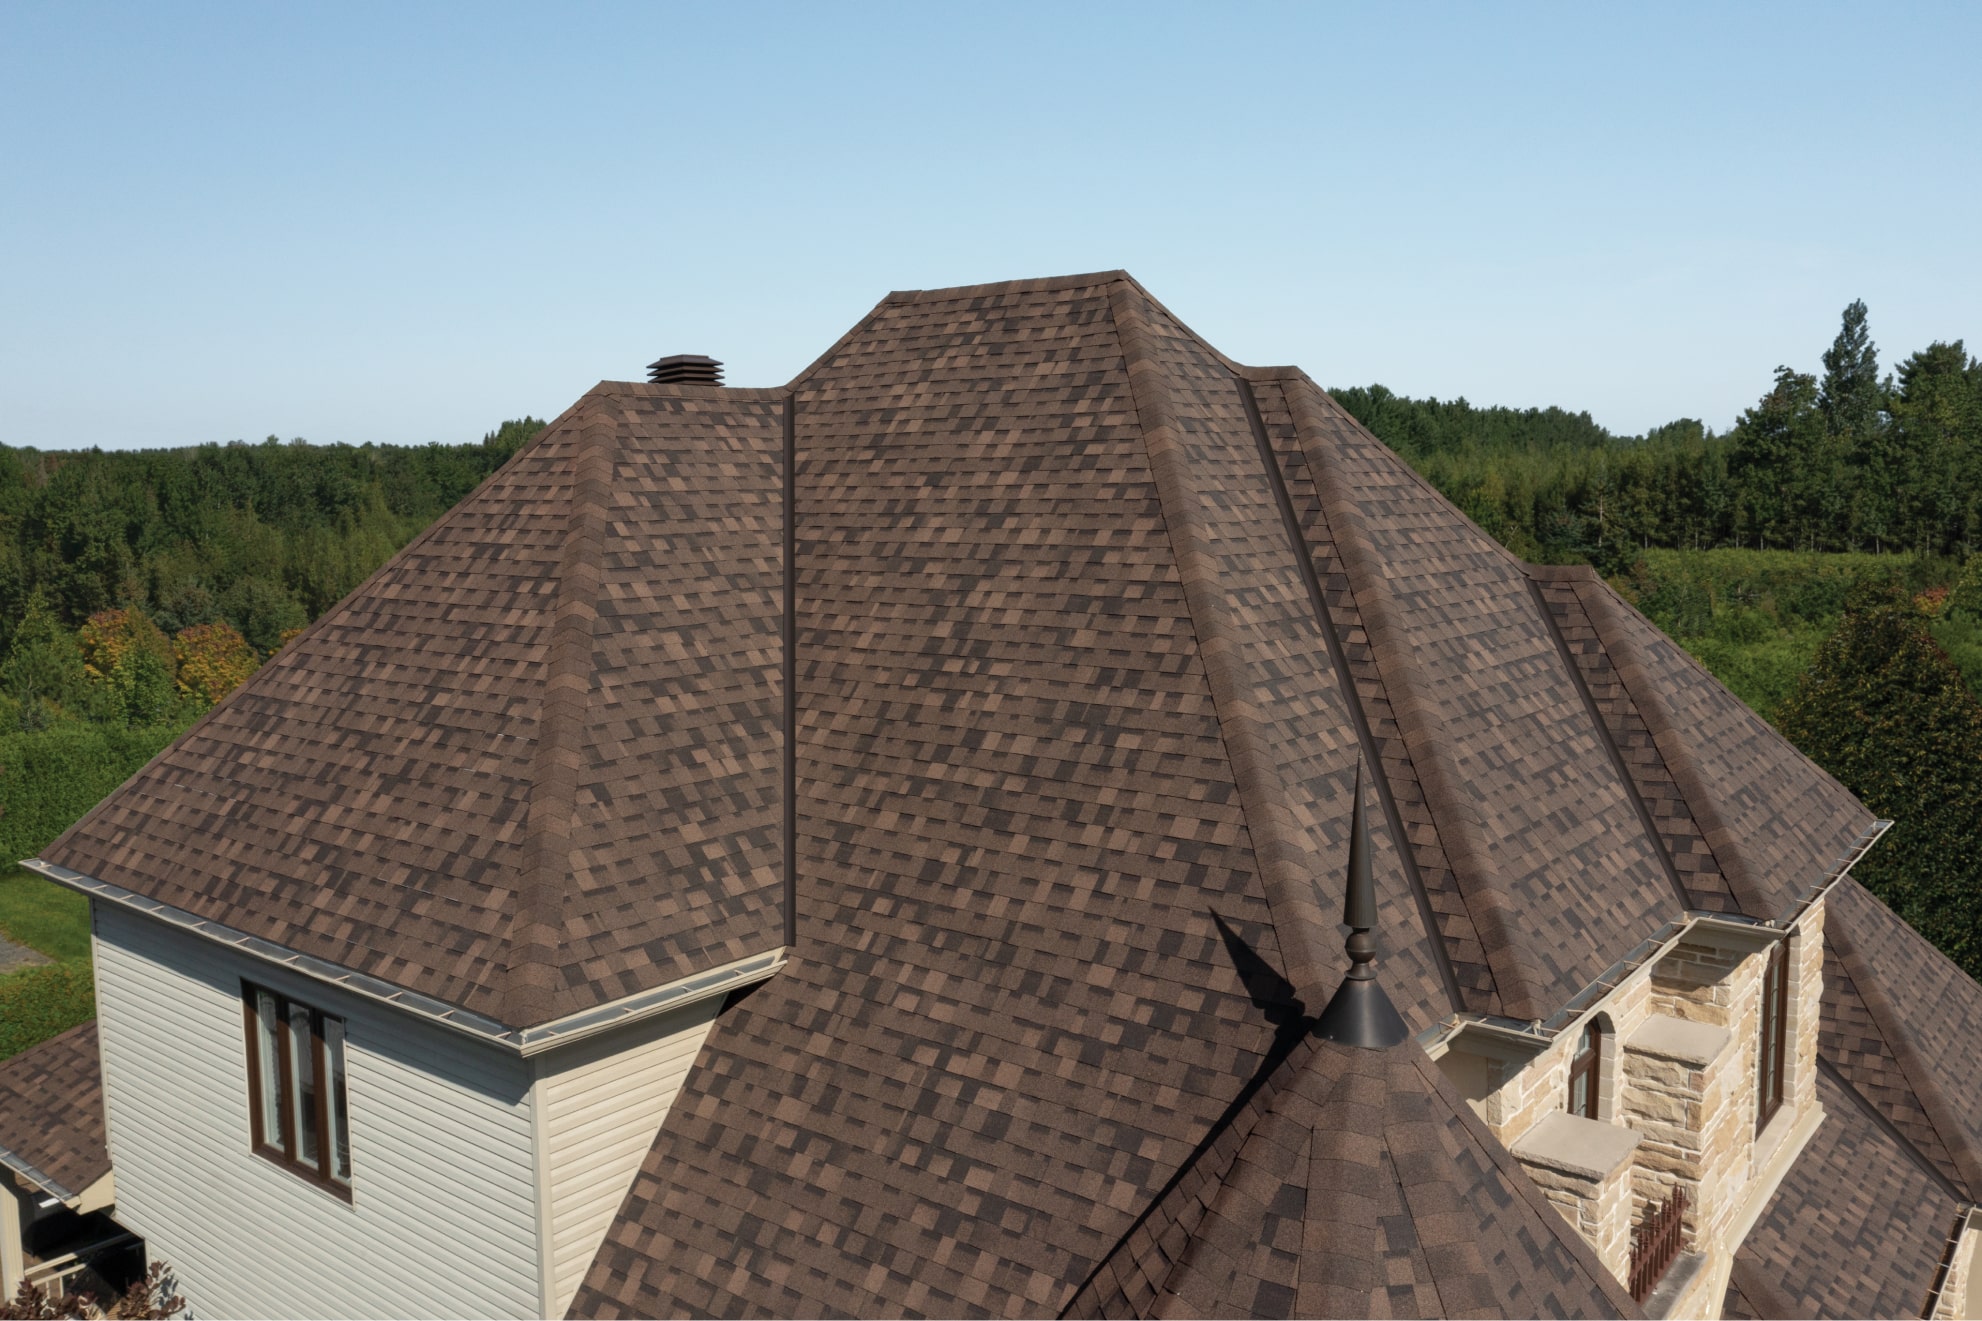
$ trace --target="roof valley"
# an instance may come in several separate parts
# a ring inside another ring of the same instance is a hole
[[[544,696],[534,750],[527,821],[521,845],[517,900],[508,936],[501,1015],[506,1022],[528,1025],[557,1017],[569,1000],[561,971],[564,901],[578,783],[582,767],[585,717],[593,685],[593,641],[602,579],[601,558],[618,446],[617,421],[602,416],[603,401],[595,401],[592,411],[579,423],[577,451],[573,458],[571,509],[560,560],[545,668]]]
[[[1183,450],[1183,435],[1135,287],[1121,279],[1108,285],[1109,306],[1121,346],[1162,515],[1167,528],[1217,718],[1226,746],[1285,968],[1284,975],[1304,1002],[1317,1008],[1336,978],[1325,935],[1334,925],[1320,906],[1314,859],[1286,805],[1286,789],[1269,750],[1227,606]]]
[[[1753,917],[1772,916],[1755,868],[1736,834],[1722,819],[1707,788],[1705,778],[1648,673],[1646,664],[1617,617],[1617,600],[1606,584],[1597,583],[1578,584],[1577,596],[1626,693],[1643,720],[1657,750],[1673,778],[1684,801],[1696,821],[1731,894],[1743,914]]]
[[[1264,438],[1272,462],[1285,468],[1272,474],[1292,505],[1296,491],[1301,495],[1294,531],[1320,597],[1316,605],[1338,655],[1345,698],[1358,723],[1388,825],[1395,838],[1454,1010],[1497,1011],[1498,997],[1470,911],[1458,890],[1409,747],[1393,728],[1397,718],[1357,600],[1357,588],[1341,555],[1306,454],[1295,433],[1287,444]],[[1293,432],[1284,378],[1299,373],[1277,369],[1251,373],[1254,400],[1263,388],[1277,398]],[[1408,825],[1400,799],[1416,809]]]
[[[1588,566],[1530,566],[1529,575],[1550,614],[1550,624],[1573,660],[1579,685],[1595,709],[1603,736],[1628,775],[1630,795],[1643,811],[1660,854],[1677,876],[1686,905],[1707,912],[1741,911],[1680,783],[1651,734],[1651,723],[1626,682],[1585,604],[1584,594],[1608,591]]]
[[[1966,1130],[1955,1120],[1938,1084],[1937,1074],[1928,1067],[1905,1024],[1888,999],[1878,978],[1871,975],[1840,913],[1831,912],[1826,931],[1826,947],[1835,952],[1867,1014],[1880,1033],[1959,1178],[1962,1192],[1973,1201],[1982,1190],[1982,1160]],[[1895,1125],[1892,1131],[1922,1160],[1942,1169],[1901,1130]],[[1861,1099],[1891,1124],[1872,1098],[1861,1094]]]
[[[1549,575],[1534,568],[1527,573],[1529,592],[1538,617],[1551,640],[1564,671],[1580,699],[1593,732],[1604,751],[1626,801],[1630,804],[1673,892],[1680,915],[1695,906],[1663,833],[1659,830],[1637,778],[1627,764],[1614,729],[1592,693],[1584,658],[1572,652],[1558,612],[1543,584]]]
[[[1363,529],[1362,514],[1344,490],[1318,387],[1302,375],[1282,385],[1303,453],[1368,634],[1373,660],[1383,676],[1404,742],[1434,817],[1440,820],[1440,838],[1480,940],[1502,1013],[1521,1018],[1541,1018],[1549,1008],[1537,991],[1547,981],[1522,956],[1512,927],[1518,916],[1511,912],[1475,809],[1459,788],[1457,767],[1446,764],[1444,723],[1417,681],[1410,647],[1384,588],[1387,581],[1381,560]]]

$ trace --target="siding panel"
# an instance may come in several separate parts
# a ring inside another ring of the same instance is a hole
[[[174,1266],[195,1316],[531,1316],[537,1313],[536,1198],[527,1063],[406,1015],[273,968],[215,944],[123,911],[100,906],[95,911],[100,1030],[119,1219],[146,1238],[153,1256]],[[251,1153],[240,984],[245,976],[346,1018],[354,1201],[344,1202]]]
[[[551,1313],[560,1316],[567,1310],[709,1031],[721,1002],[717,997],[627,1030],[576,1044],[543,1059],[537,1094],[541,1107],[549,1185]]]

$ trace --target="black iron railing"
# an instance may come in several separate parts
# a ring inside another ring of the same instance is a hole
[[[1683,1222],[1687,1201],[1684,1188],[1675,1188],[1667,1200],[1650,1208],[1632,1232],[1629,1274],[1629,1287],[1633,1299],[1641,1303],[1653,1292],[1674,1260],[1679,1256],[1683,1245]]]

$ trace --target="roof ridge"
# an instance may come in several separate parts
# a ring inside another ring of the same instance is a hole
[[[790,392],[789,386],[757,387],[706,384],[690,382],[662,382],[602,380],[589,393],[594,396],[609,398],[696,398],[740,401],[784,399]]]
[[[948,300],[963,297],[1003,293],[1049,292],[1126,282],[1140,288],[1126,270],[1113,269],[1044,277],[1028,277],[936,288],[894,290],[884,297],[882,304]]]
[[[1962,1190],[1971,1201],[1982,1195],[1982,1155],[1964,1126],[1951,1120],[1950,1110],[1933,1071],[1928,1067],[1904,1020],[1887,997],[1884,988],[1860,955],[1845,922],[1835,920],[1838,914],[1827,912],[1826,942],[1837,954],[1866,1011],[1880,1031],[1889,1050],[1966,1187]],[[1901,1133],[1901,1141],[1923,1160],[1928,1159]]]
[[[544,696],[532,759],[525,831],[520,843],[518,889],[507,942],[507,964],[501,989],[502,1019],[522,1027],[558,1016],[566,996],[558,956],[563,940],[563,905],[585,716],[592,688],[593,641],[602,577],[602,551],[621,427],[595,404],[581,420],[572,465],[571,509],[560,560],[545,666]]]
[[[1857,802],[1856,795],[1826,770],[1808,757],[1769,722],[1757,717],[1763,729],[1783,749],[1800,759],[1839,792]],[[1701,661],[1683,647],[1675,645],[1674,649],[1684,664],[1694,671],[1697,676],[1720,687],[1724,686]],[[1628,605],[1608,582],[1592,570],[1590,581],[1599,586],[1617,602]]]
[[[1199,346],[1234,373],[1251,380],[1257,373],[1295,369],[1253,369],[1234,361],[1181,320],[1124,268],[1056,276],[1023,278],[925,289],[892,290],[781,389],[783,393],[794,393],[828,364],[845,346],[862,335],[885,310],[891,307],[1010,293],[1054,292],[1073,289],[1128,286],[1164,315]]]
[[[1348,425],[1391,454],[1397,461],[1400,474],[1445,507],[1448,513],[1476,535],[1484,545],[1521,573],[1538,566],[1531,566],[1484,529],[1422,473],[1364,425],[1301,369],[1293,367],[1283,379],[1304,382]],[[1551,567],[1578,568],[1572,565]]]
[[[1660,686],[1651,680],[1646,661],[1626,629],[1617,610],[1625,604],[1593,570],[1588,577],[1574,581],[1576,594],[1627,695],[1645,723],[1656,750],[1664,762],[1734,898],[1746,917],[1771,917],[1757,871],[1740,840],[1721,815],[1692,750],[1665,703]]]
[[[1438,920],[1417,854],[1418,847],[1404,824],[1391,774],[1384,764],[1382,745],[1373,729],[1359,674],[1344,642],[1345,629],[1329,602],[1318,561],[1339,560],[1325,510],[1314,502],[1317,540],[1311,540],[1293,503],[1289,471],[1282,468],[1282,454],[1267,431],[1253,378],[1242,371],[1238,375],[1242,400],[1303,579],[1364,759],[1371,765],[1381,813],[1390,832],[1434,962],[1453,1011],[1465,1011],[1469,1006],[1457,975],[1449,938]],[[1351,629],[1362,625],[1351,589],[1346,594]],[[1379,674],[1373,677],[1377,697],[1388,708],[1389,699]],[[1287,458],[1300,464],[1301,476],[1306,477],[1306,456],[1296,448]],[[1284,391],[1275,379],[1272,383],[1285,408]]]
[[[1284,974],[1298,996],[1319,998],[1333,966],[1323,934],[1334,928],[1321,906],[1309,849],[1303,848],[1284,784],[1256,715],[1261,702],[1244,675],[1235,629],[1228,620],[1222,579],[1199,515],[1168,388],[1150,342],[1152,330],[1124,280],[1109,288],[1109,300],[1154,482],[1219,725],[1223,737],[1284,964]]]
[[[1621,791],[1629,804],[1678,901],[1679,915],[1696,906],[1638,781],[1626,761],[1620,744],[1591,690],[1589,681],[1570,646],[1544,588],[1545,581],[1557,586],[1566,581],[1571,587],[1571,595],[1581,607],[1573,587],[1581,578],[1561,576],[1545,577],[1532,572],[1526,574],[1529,592],[1541,622],[1585,712],[1597,740],[1619,780]]]
[[[1680,889],[1685,908],[1713,909],[1723,894],[1710,893],[1702,876],[1716,878],[1726,899],[1740,906],[1719,869],[1718,859],[1707,845],[1712,871],[1693,869],[1679,876],[1678,855],[1647,794],[1640,770],[1632,765],[1619,738],[1630,736],[1628,716],[1635,716],[1650,740],[1652,727],[1635,696],[1623,679],[1609,647],[1592,618],[1580,588],[1603,581],[1591,566],[1579,564],[1560,566],[1530,565],[1529,578],[1549,611],[1549,626],[1566,653],[1568,643],[1555,610],[1576,611],[1596,646],[1595,656],[1614,678],[1626,712],[1617,717],[1625,735],[1620,736],[1596,702],[1589,675],[1583,671],[1583,657],[1569,652],[1578,690],[1590,704],[1606,744],[1627,776],[1629,790],[1670,877]],[[1704,830],[1657,741],[1650,741],[1649,752],[1673,783],[1679,809],[1702,845],[1707,843]],[[1566,589],[1567,596],[1551,595],[1550,588]]]
[[[1326,395],[1303,373],[1283,380],[1284,392],[1309,471],[1369,637],[1372,660],[1376,663],[1447,856],[1478,935],[1503,1013],[1520,1018],[1540,1018],[1546,1011],[1535,988],[1543,984],[1512,938],[1517,915],[1512,912],[1474,809],[1457,787],[1457,770],[1445,764],[1443,720],[1424,696],[1387,592],[1383,566],[1365,533],[1361,514],[1343,490],[1312,393]]]
[[[1240,1168],[1255,1143],[1273,1144],[1299,1154],[1299,1168],[1305,1171],[1317,1128],[1289,1111],[1289,1102],[1298,1105],[1300,1099],[1291,1096],[1291,1078],[1262,1111],[1238,1145],[1227,1168],[1219,1173],[1205,1196],[1199,1197],[1200,1211],[1181,1244],[1170,1267],[1156,1287],[1151,1313],[1155,1312],[1166,1296],[1180,1298],[1192,1275],[1207,1271],[1206,1253],[1227,1256],[1212,1238],[1221,1221],[1233,1220],[1235,1206],[1249,1200],[1258,1201],[1251,1179]],[[1313,1066],[1313,1054],[1297,1068],[1297,1074]],[[1298,1140],[1290,1145],[1281,1138],[1290,1131]],[[1342,1080],[1334,1079],[1329,1096]],[[1295,1263],[1295,1277],[1298,1286],[1299,1262]]]
[[[521,446],[448,510],[437,516],[344,596],[282,646],[250,676],[211,707],[128,778],[135,780],[155,763],[195,737],[222,714],[237,697],[251,692],[283,671],[289,659],[301,657],[306,648],[300,645],[336,623],[355,603],[365,599],[370,589],[442,531],[453,515],[481,495],[525,455],[542,446],[589,403],[597,389],[582,396]],[[90,810],[37,853],[44,856],[56,851],[72,838],[84,835],[98,817],[111,811],[117,792],[105,795]]]

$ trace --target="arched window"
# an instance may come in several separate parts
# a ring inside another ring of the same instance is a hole
[[[1603,1030],[1599,1022],[1593,1019],[1583,1031],[1570,1069],[1569,1080],[1568,1110],[1570,1114],[1593,1120],[1599,1118],[1599,1081],[1601,1074]]]

